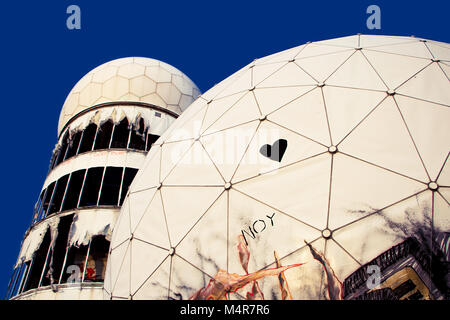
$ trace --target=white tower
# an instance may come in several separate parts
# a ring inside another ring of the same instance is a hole
[[[130,57],[114,60],[97,67],[82,78],[69,93],[61,112],[58,127],[58,140],[51,159],[49,171],[36,205],[31,226],[26,232],[8,289],[6,299],[101,299],[106,261],[110,243],[110,236],[128,188],[152,144],[192,102],[200,93],[196,85],[185,75],[174,67],[154,59]]]

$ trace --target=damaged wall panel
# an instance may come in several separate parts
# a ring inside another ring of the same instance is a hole
[[[31,261],[34,254],[40,246],[43,240],[49,226],[48,222],[44,221],[36,225],[31,229],[25,238],[22,244],[22,248],[19,254],[15,267],[24,262]]]
[[[86,209],[73,212],[60,217],[54,217],[43,221],[30,230],[23,242],[22,250],[16,263],[14,272],[8,287],[7,298],[10,298],[25,291],[50,285],[55,293],[59,289],[54,285],[72,282],[103,282],[112,229],[119,214],[119,209]]]
[[[59,218],[59,223],[55,226],[52,238],[52,243],[50,247],[49,255],[47,263],[43,273],[43,278],[39,286],[53,285],[59,282],[59,279],[61,274],[61,270],[63,266],[65,254],[67,249],[67,243],[70,227],[73,221],[73,214],[72,214]]]
[[[120,123],[126,117],[129,123],[135,123],[137,118],[141,117],[144,118],[144,126],[150,130],[149,133],[160,135],[172,124],[175,119],[175,117],[159,111],[154,110],[150,108],[140,106],[128,105],[116,106],[104,107],[100,109],[89,112],[73,120],[68,128],[70,130],[83,130],[91,123],[99,125],[110,119],[116,124]]]
[[[173,122],[175,118],[160,112],[147,108],[135,106],[118,106],[116,107],[107,107],[87,113],[74,120],[66,130],[64,134],[55,147],[50,164],[50,170],[62,162],[76,155],[87,151],[114,148],[127,148],[137,150],[148,151],[151,144],[155,141],[154,137],[159,137]],[[149,136],[153,141],[150,143],[145,142]],[[128,139],[127,135],[131,135],[131,139]],[[129,132],[124,132],[126,127]],[[120,131],[116,134],[115,135],[115,131]]]
[[[92,209],[90,210],[83,210],[76,213],[73,221],[69,235],[68,244],[70,246],[79,246],[88,244],[92,237],[96,235],[103,235],[109,242],[114,224],[119,214],[119,210],[109,210],[107,211],[99,209]]]

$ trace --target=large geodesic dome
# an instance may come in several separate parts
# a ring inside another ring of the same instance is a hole
[[[448,265],[448,235],[450,231],[450,129],[450,44],[410,37],[356,35],[305,44],[252,62],[199,97],[155,143],[130,188],[113,233],[104,286],[105,298],[130,299],[243,299],[247,298],[284,299],[333,299],[367,297],[377,292],[382,296],[440,298],[445,295],[446,281],[440,270]],[[368,285],[373,269],[381,276],[375,288]],[[403,290],[405,282],[414,289]]]

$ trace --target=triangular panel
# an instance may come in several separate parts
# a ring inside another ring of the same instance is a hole
[[[136,239],[131,240],[131,294],[134,294],[155,271],[168,255],[168,251],[149,244]]]
[[[164,142],[170,142],[194,139],[199,136],[205,114],[207,107],[206,101],[201,110],[190,117],[186,117],[182,119],[178,118],[176,122],[167,130],[171,130],[170,134]],[[186,110],[186,114],[191,114],[190,110]]]
[[[199,130],[201,126],[201,123],[204,117],[207,105],[207,101],[201,96],[196,100],[189,106],[189,110],[187,110],[180,115],[177,119],[176,124],[171,125],[161,136],[155,143],[155,145],[159,145],[162,143],[169,141],[176,141],[189,139],[194,137],[195,135],[191,136],[190,133]]]
[[[339,281],[343,283],[346,278],[361,266],[357,262],[333,240],[331,239],[326,242],[325,256]]]
[[[231,85],[221,92],[214,98],[217,99],[231,95],[240,92],[251,89],[252,87],[252,70],[250,67],[249,69],[243,72],[242,75],[235,79]]]
[[[300,222],[252,198],[232,189],[229,195],[229,244],[228,251],[229,273],[246,274],[239,257],[239,237],[244,237],[243,241],[246,245],[250,253],[248,268],[248,272],[254,272],[272,264],[274,260],[273,252],[276,251],[279,257],[283,257],[299,248],[303,246],[305,240],[309,242],[320,236],[320,232],[311,227]]]
[[[417,41],[415,42],[410,42],[398,44],[374,47],[369,49],[373,50],[390,53],[407,56],[422,58],[433,59],[430,53],[426,47],[423,42]]]
[[[322,154],[275,171],[271,173],[247,180],[234,185],[236,189],[275,208],[288,214],[303,222],[313,226],[321,230],[326,228],[327,213],[329,193],[331,158],[331,154]]]
[[[370,261],[394,246],[402,242],[408,237],[414,237],[420,241],[429,241],[431,233],[431,192],[425,192],[407,199],[390,207],[385,209],[381,212],[371,215],[334,232],[332,237],[362,265]],[[431,243],[425,243],[427,247]]]
[[[363,48],[382,46],[405,43],[414,42],[418,42],[418,40],[410,37],[402,37],[398,36],[390,37],[392,36],[370,35],[360,35],[360,42],[359,46]]]
[[[256,65],[252,68],[253,72],[252,77],[252,86],[256,86],[257,85],[268,77],[286,64],[288,62],[275,62],[277,63],[272,63],[260,65]]]
[[[161,264],[142,285],[138,289],[133,296],[133,300],[159,300],[168,299],[169,287],[169,280],[171,261],[170,257],[167,257]]]
[[[315,43],[323,45],[343,46],[346,47],[354,48],[358,47],[359,43],[359,35],[351,35],[353,36],[349,36],[337,38],[315,42]]]
[[[417,148],[432,181],[435,181],[440,171],[450,149],[450,132],[449,128],[450,118],[450,108],[398,95],[395,98]]]
[[[450,48],[446,48],[443,46],[438,45],[432,42],[426,42],[426,45],[429,49],[433,55],[435,59],[447,61],[450,61]]]
[[[326,45],[320,45],[313,43],[309,43],[311,44],[307,44],[305,48],[294,58],[297,59],[295,60],[304,58],[311,57],[326,55],[338,52],[347,51],[352,50],[348,47],[342,47]]]
[[[326,84],[346,87],[379,90],[387,90],[387,88],[360,51],[357,51],[335,72],[327,79]]]
[[[144,214],[147,208],[152,201],[157,190],[156,188],[147,189],[142,191],[134,192],[129,194],[128,198],[130,217],[130,228],[131,232],[133,232]]]
[[[172,264],[170,280],[170,286],[169,299],[183,300],[187,300],[191,297],[198,291],[203,288],[207,286],[211,277],[201,271],[183,259],[176,255],[172,256]]]
[[[332,179],[329,220],[329,228],[333,230],[341,226],[356,220],[412,195],[422,190],[426,190],[426,185],[413,180],[364,162],[338,153],[334,156]]]
[[[329,86],[325,86],[323,89],[323,93],[330,127],[333,144],[337,145],[358,123],[387,96],[384,92],[335,87]]]
[[[216,99],[210,102],[202,125],[202,132],[204,131],[222,115],[236,103],[240,99],[248,92],[240,92],[233,95],[228,96],[220,99]]]
[[[193,144],[195,140],[184,140],[182,141],[165,143],[160,147],[162,148],[161,155],[161,168],[160,181],[164,181],[167,176],[176,165],[183,157]]]
[[[326,299],[325,291],[326,289],[326,277],[324,273],[322,265],[318,261],[314,259],[309,248],[304,243],[298,243],[300,248],[285,257],[280,256],[280,262],[283,266],[299,264],[303,264],[301,266],[292,268],[284,272],[284,276],[289,287],[294,300],[321,300]],[[325,242],[323,238],[319,238],[313,241],[308,241],[314,248],[316,250],[322,253],[325,253]],[[274,289],[275,290],[279,291],[279,284]]]
[[[310,85],[315,85],[317,82],[306,73],[295,63],[291,62],[286,64],[286,65],[274,73],[266,79],[257,85],[259,88],[268,87],[299,86]]]
[[[269,121],[264,121],[259,127],[238,167],[233,178],[233,183],[246,179],[284,167],[298,161],[317,155],[328,150],[323,146]],[[272,151],[270,155],[264,153],[264,149],[269,149]],[[283,149],[283,140],[286,141]]]
[[[195,141],[191,148],[186,152],[180,161],[163,182],[164,185],[196,185],[200,186],[221,185],[225,183],[210,158],[199,141]]]
[[[430,63],[432,63],[427,59],[409,57],[367,50],[363,52],[374,68],[378,73],[390,90],[393,90],[399,86]]]
[[[227,219],[228,203],[226,194],[223,194],[208,210],[205,214],[191,230],[176,248],[176,253],[206,273],[214,276],[220,269],[226,270],[227,266]]]
[[[446,76],[438,65],[437,63],[433,63],[420,72],[414,77],[399,87],[396,91],[401,94],[441,104],[448,106],[450,105],[450,83]]]
[[[381,103],[354,131],[343,140],[339,146],[339,150],[359,158],[410,177],[418,179],[426,183],[429,180],[427,175],[398,109],[393,99],[389,98]]]
[[[287,62],[293,59],[297,56],[299,52],[301,52],[305,45],[301,45],[301,46],[296,47],[279,52],[270,55],[256,60],[255,65],[267,64],[279,62]]]
[[[214,99],[216,99],[218,95],[219,94],[234,83],[236,81],[244,74],[250,69],[251,65],[253,65],[253,61],[251,64],[245,66],[237,71],[227,78],[216,84],[210,89],[200,96],[202,97],[207,101]]]
[[[270,88],[266,88],[258,89],[254,90],[255,96],[262,113],[266,115],[286,104],[301,96],[311,90],[317,86],[301,86],[299,87],[288,87]]]
[[[158,191],[154,196],[151,203],[146,202],[146,207],[143,215],[141,219],[139,220],[135,229],[133,229],[133,237],[160,247],[167,249],[169,249],[170,245],[169,240],[167,227],[163,209],[160,191]]]
[[[187,233],[189,230],[216,200],[224,189],[223,187],[162,187],[161,192],[163,202],[164,210],[166,217],[172,246],[176,246]]]
[[[202,136],[200,140],[202,144],[226,182],[229,182],[250,142],[255,133],[260,121],[254,121],[230,129],[224,130],[208,135]]]
[[[130,223],[130,216],[129,212],[130,208],[130,204],[129,201],[125,201],[120,212],[117,222],[115,223],[112,235],[112,243],[116,246],[122,243],[126,240],[130,238],[131,234]]]
[[[110,265],[110,286],[111,292],[114,292],[114,288],[118,277],[121,270],[122,264],[127,253],[128,252],[129,242],[126,242],[121,244],[115,248],[112,249],[108,261],[108,265]],[[124,296],[128,298],[128,295]]]
[[[324,56],[324,55],[313,57],[309,57],[301,59],[297,59],[296,63],[317,81],[319,82],[323,82],[347,59],[353,54],[354,50],[341,51],[343,52],[332,53]]]
[[[261,115],[256,101],[254,96],[252,92],[250,92],[247,94],[238,101],[230,108],[221,115],[203,134],[207,134],[225,129],[244,123],[254,120],[259,119]]]
[[[118,273],[116,278],[113,280],[114,284],[113,285],[112,296],[117,297],[126,298],[130,298],[130,266],[131,252],[130,245],[128,242],[127,247],[127,251],[126,251]]]
[[[145,160],[142,166],[136,175],[129,189],[131,193],[155,187],[159,184],[160,180],[160,173],[161,153],[160,146],[154,146],[152,149],[154,150],[152,154],[149,154],[153,151],[150,151]]]
[[[313,140],[328,146],[330,145],[330,136],[328,128],[326,111],[321,90],[317,88],[284,106],[268,116],[269,120],[296,132]]]

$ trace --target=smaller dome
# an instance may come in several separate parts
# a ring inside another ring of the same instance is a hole
[[[160,106],[180,115],[200,93],[198,87],[183,73],[171,65],[154,59],[141,57],[128,57],[110,61],[97,67],[81,78],[68,95],[64,103],[60,116],[58,126],[58,134],[60,134],[63,128],[73,116],[93,106],[103,103],[119,101],[142,102]]]

